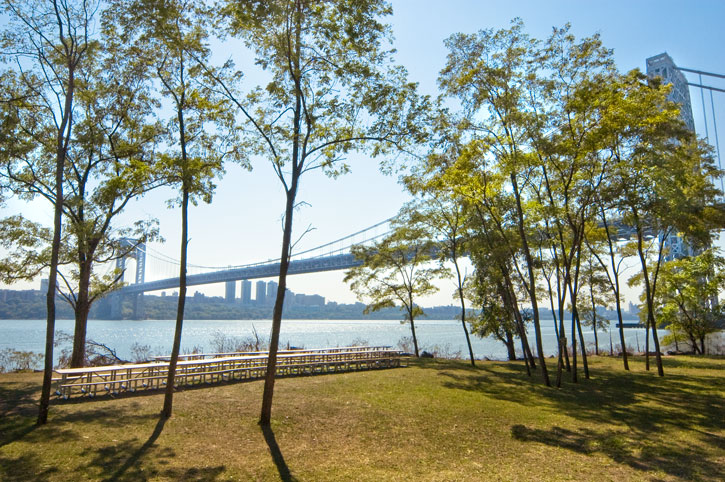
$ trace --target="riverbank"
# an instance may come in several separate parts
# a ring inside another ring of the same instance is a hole
[[[724,474],[725,406],[725,361],[723,357],[665,357],[665,378],[644,370],[643,359],[634,358],[630,374],[623,371],[617,358],[591,357],[592,378],[574,385],[566,381],[561,389],[544,388],[536,377],[528,379],[521,363],[480,362],[474,370],[465,361],[417,360],[409,368],[279,380],[276,385],[272,432],[262,433],[257,424],[263,382],[239,383],[177,392],[173,416],[164,426],[157,422],[164,394],[51,405],[49,425],[34,427],[40,380],[39,373],[0,374],[0,480],[68,480],[71,473],[76,479],[159,480],[594,480],[721,480]]]

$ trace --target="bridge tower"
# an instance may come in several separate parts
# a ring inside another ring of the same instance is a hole
[[[123,249],[132,248],[126,256],[116,259],[116,268],[121,270],[122,274],[121,281],[124,281],[126,270],[126,263],[128,258],[133,258],[136,262],[136,267],[134,280],[134,284],[144,283],[145,279],[146,243],[138,243],[135,239],[124,238],[120,241]],[[124,299],[124,295],[115,293],[110,296],[111,310],[111,317],[119,320],[122,316],[122,308]],[[143,293],[133,295],[133,319],[142,319],[144,316]]]
[[[672,58],[666,53],[662,53],[646,59],[646,72],[649,77],[661,77],[664,84],[672,84],[672,89],[667,99],[680,105],[680,117],[690,130],[695,131],[695,126],[692,111],[692,106],[687,79],[677,67]],[[691,256],[696,254],[691,246],[687,243],[676,233],[670,234],[665,240],[660,232],[660,242],[663,242],[668,250],[665,261]]]

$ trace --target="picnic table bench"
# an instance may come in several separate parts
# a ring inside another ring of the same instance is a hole
[[[77,395],[93,397],[100,393],[114,395],[124,392],[134,392],[138,390],[151,390],[165,387],[170,363],[164,359],[145,363],[91,367],[55,369],[59,376],[52,379],[56,384],[55,395],[65,399]],[[401,351],[388,348],[350,347],[346,349],[291,350],[278,352],[276,370],[277,376],[292,376],[399,367],[408,365]],[[262,378],[266,374],[268,353],[254,353],[219,354],[227,356],[192,359],[179,359],[175,373],[175,386],[191,385],[205,383],[209,384],[232,380],[246,380]]]

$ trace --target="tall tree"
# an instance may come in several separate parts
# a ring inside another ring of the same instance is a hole
[[[602,122],[607,132],[606,145],[612,156],[611,175],[618,179],[617,183],[622,189],[615,203],[624,223],[633,229],[635,249],[640,261],[648,330],[652,330],[658,374],[664,376],[657,329],[655,298],[657,294],[658,276],[667,251],[664,241],[673,233],[682,233],[694,248],[708,246],[713,230],[722,226],[721,206],[714,202],[719,192],[712,183],[712,178],[720,175],[708,157],[707,152],[679,117],[679,106],[666,100],[670,87],[660,85],[657,80],[651,81],[638,71],[634,71],[620,78],[611,95],[617,96],[617,109],[609,112]],[[649,241],[653,233],[660,234]]]
[[[151,164],[159,129],[149,118],[154,104],[148,96],[147,68],[137,58],[132,50],[123,52],[112,37],[105,35],[91,45],[86,55],[87,65],[77,76],[74,113],[75,128],[67,150],[62,203],[66,235],[59,261],[68,268],[58,272],[63,281],[59,291],[73,307],[75,315],[74,341],[70,364],[72,368],[83,367],[85,360],[86,330],[89,311],[94,301],[119,285],[120,273],[98,276],[94,271],[95,265],[108,263],[126,255],[136,245],[126,246],[120,240],[131,235],[139,243],[152,239],[156,231],[154,222],[138,222],[134,228],[118,228],[116,221],[128,202],[159,184]],[[37,163],[6,167],[5,175],[13,184],[16,193],[26,198],[40,197],[55,204],[57,200],[52,185],[52,170]]]
[[[125,43],[139,45],[154,74],[161,95],[169,105],[173,114],[166,122],[166,152],[160,156],[158,169],[167,182],[179,189],[179,197],[173,201],[181,208],[181,235],[178,303],[174,338],[166,385],[162,416],[167,418],[172,415],[175,374],[181,342],[186,294],[186,277],[188,238],[188,219],[189,203],[196,204],[199,200],[210,203],[215,186],[214,178],[222,173],[222,163],[225,158],[243,160],[244,156],[237,138],[232,111],[225,101],[214,94],[208,83],[204,67],[210,55],[208,43],[208,11],[205,2],[193,0],[140,0],[128,2],[118,0],[109,10],[108,23],[114,25]]]
[[[459,100],[464,110],[465,120],[470,126],[470,135],[487,148],[486,156],[496,158],[496,167],[508,181],[506,188],[512,193],[515,204],[515,220],[526,271],[522,281],[531,302],[537,350],[544,384],[550,386],[543,348],[538,308],[536,263],[533,256],[528,229],[531,223],[530,212],[526,208],[525,191],[537,168],[534,158],[527,147],[526,128],[532,113],[527,105],[528,89],[536,59],[537,42],[523,32],[523,24],[516,19],[510,29],[494,30],[482,30],[473,35],[455,34],[445,41],[449,51],[447,64],[441,72],[439,82],[444,94]]]
[[[270,425],[279,338],[293,232],[293,218],[301,177],[310,171],[321,170],[333,177],[348,172],[349,166],[342,160],[351,150],[363,150],[374,156],[397,151],[422,140],[416,123],[426,105],[415,93],[416,85],[407,82],[405,70],[391,64],[391,52],[385,45],[391,38],[391,28],[381,22],[381,18],[391,14],[391,7],[382,0],[255,0],[251,1],[228,1],[219,14],[230,20],[229,31],[256,52],[257,63],[272,77],[264,89],[256,88],[244,99],[219,75],[213,74],[222,90],[235,104],[254,132],[254,153],[268,158],[285,192],[285,204],[277,298],[274,305],[272,329],[260,421],[263,426]]]
[[[47,421],[53,363],[53,339],[55,324],[55,299],[62,227],[63,175],[74,126],[73,113],[78,74],[83,68],[92,39],[94,16],[98,8],[98,2],[91,0],[4,0],[4,12],[10,20],[2,35],[3,61],[12,63],[17,80],[33,98],[32,102],[15,105],[24,110],[16,116],[27,124],[27,132],[32,134],[35,147],[16,160],[33,166],[40,159],[51,158],[55,161],[52,170],[54,176],[52,188],[54,195],[53,237],[51,247],[48,291],[46,295],[47,313],[46,339],[43,384],[37,422],[44,425]]]
[[[539,75],[540,79],[531,83],[529,102],[533,111],[528,130],[533,153],[538,157],[540,166],[538,176],[542,192],[537,192],[536,198],[541,203],[547,234],[546,238],[555,240],[557,247],[554,256],[563,278],[564,289],[560,294],[569,296],[572,308],[572,380],[577,381],[576,332],[580,332],[577,300],[583,241],[586,227],[595,213],[593,202],[607,171],[608,156],[602,156],[601,118],[608,107],[606,90],[615,74],[611,52],[603,46],[598,36],[577,40],[566,27],[556,28],[543,45],[539,54],[544,71]],[[586,349],[580,339],[582,357],[587,378]],[[563,320],[560,319],[559,331],[562,337],[564,333]],[[533,190],[538,191],[536,182],[531,184]],[[560,376],[561,362],[557,372],[557,381]],[[560,308],[564,303],[563,295],[559,302]]]
[[[394,227],[392,233],[379,242],[371,246],[354,246],[352,252],[362,264],[346,272],[345,279],[360,299],[369,300],[365,313],[385,308],[398,306],[406,314],[405,322],[410,324],[415,356],[419,357],[419,346],[415,329],[415,319],[424,314],[422,308],[414,302],[417,298],[432,294],[439,290],[431,281],[448,273],[433,257],[435,244],[429,237],[426,231],[404,223]]]
[[[465,209],[467,232],[466,246],[470,252],[470,258],[476,270],[476,274],[469,291],[484,309],[493,306],[490,296],[482,294],[481,290],[492,286],[505,311],[514,321],[515,332],[521,341],[524,360],[529,371],[535,364],[529,345],[518,293],[525,292],[520,257],[521,244],[518,235],[514,196],[504,188],[507,176],[495,167],[495,162],[490,159],[485,143],[475,140],[459,145],[462,140],[452,135],[449,154],[428,156],[424,173],[428,171],[435,186]],[[484,313],[484,317],[490,322],[491,318]],[[507,348],[511,346],[506,337]],[[455,156],[448,155],[455,151]]]
[[[471,364],[475,367],[475,359],[466,320],[466,302],[464,289],[466,278],[461,265],[461,259],[465,256],[468,218],[464,211],[464,206],[448,197],[438,189],[434,189],[426,195],[423,201],[413,206],[408,216],[410,224],[422,226],[437,244],[439,261],[444,265],[450,262],[453,266],[455,285],[455,296],[460,304],[461,308],[460,318],[468,349]],[[405,185],[414,193],[418,188],[413,185],[414,179],[408,178]]]
[[[608,282],[615,304],[617,314],[620,343],[624,369],[629,371],[628,355],[624,332],[622,308],[623,297],[621,292],[620,277],[623,270],[623,262],[629,254],[624,246],[618,246],[618,228],[611,225],[613,211],[609,205],[604,204],[601,191],[597,203],[599,214],[598,219],[601,224],[601,229],[588,229],[585,235],[585,241],[591,254],[597,261]],[[606,243],[606,254],[602,253],[601,245]],[[605,256],[609,258],[607,263]],[[605,187],[603,191],[608,191]]]

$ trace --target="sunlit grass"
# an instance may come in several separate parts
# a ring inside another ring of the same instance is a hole
[[[73,480],[82,479],[162,480],[472,480],[723,480],[725,459],[725,360],[721,358],[667,357],[665,378],[659,379],[654,372],[645,372],[642,360],[634,359],[632,373],[623,372],[618,359],[598,358],[591,360],[592,379],[572,385],[567,374],[562,389],[542,387],[536,376],[529,379],[520,363],[484,362],[474,369],[464,361],[420,360],[408,368],[277,380],[272,430],[264,434],[256,423],[261,401],[262,382],[239,383],[180,391],[175,395],[174,416],[164,424],[159,423],[162,393],[52,405],[48,425],[34,427],[40,374],[0,374],[0,480]]]

